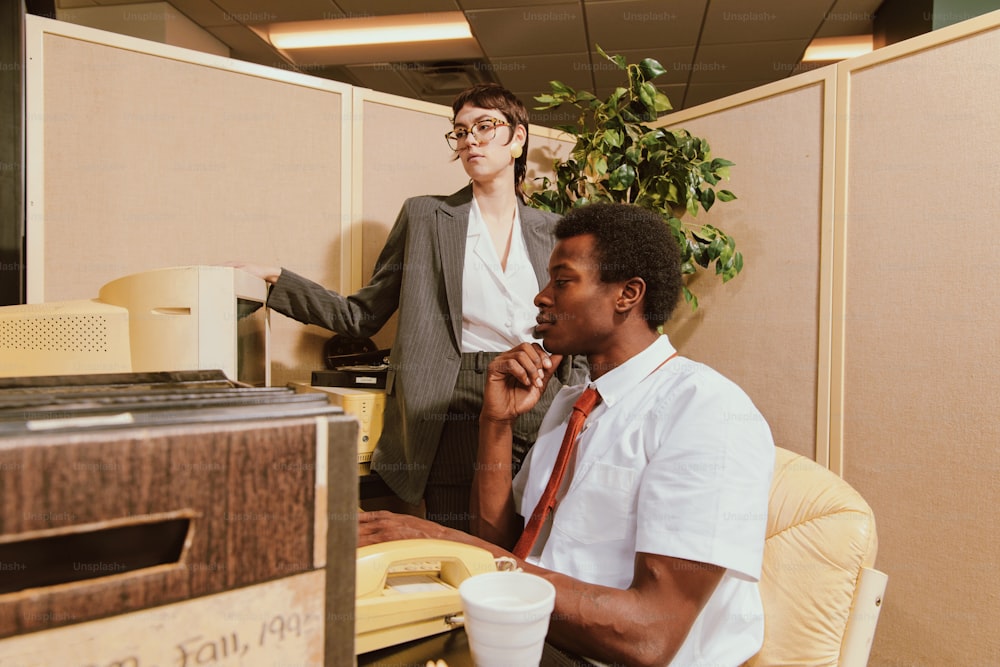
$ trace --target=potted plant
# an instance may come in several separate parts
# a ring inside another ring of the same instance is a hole
[[[536,97],[540,110],[555,108],[565,104],[576,106],[580,111],[577,124],[556,127],[576,137],[576,142],[568,159],[555,163],[555,180],[543,176],[540,190],[530,193],[529,202],[540,209],[561,213],[572,207],[600,201],[634,203],[659,213],[670,227],[681,249],[684,275],[689,275],[714,264],[716,274],[726,283],[742,270],[743,260],[733,238],[715,226],[681,221],[684,214],[696,217],[700,208],[707,212],[718,201],[731,201],[737,197],[728,190],[715,188],[726,177],[733,162],[711,156],[708,142],[685,131],[651,127],[647,125],[672,108],[668,97],[651,82],[666,71],[657,60],[646,59],[637,64],[628,64],[623,56],[609,56],[598,45],[597,52],[627,74],[627,86],[619,87],[604,101],[587,91],[577,91],[558,81],[551,81],[552,93]],[[693,309],[697,308],[697,298],[685,284],[684,297]]]

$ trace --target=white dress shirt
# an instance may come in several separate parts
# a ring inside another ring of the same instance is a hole
[[[633,578],[635,552],[651,553],[718,565],[727,571],[695,623],[671,665],[739,665],[758,651],[763,641],[763,611],[757,584],[761,569],[774,450],[769,427],[745,393],[731,381],[704,365],[679,356],[656,368],[675,351],[666,336],[661,336],[647,349],[593,382],[602,398],[589,417],[564,481],[557,504],[527,560],[586,582],[627,589]],[[586,386],[564,387],[554,400],[542,424],[539,435],[514,483],[514,501],[521,516],[530,516],[550,476],[572,406]]]
[[[531,341],[538,311],[533,302],[539,290],[539,285],[523,239],[519,214],[516,209],[506,268],[501,268],[499,256],[474,197],[469,216],[462,293],[462,335],[461,348],[463,353],[480,351],[504,352],[522,342]]]

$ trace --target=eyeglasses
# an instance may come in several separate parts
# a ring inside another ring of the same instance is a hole
[[[445,137],[451,149],[457,151],[460,144],[467,140],[470,134],[475,138],[478,143],[483,144],[490,142],[495,138],[496,128],[504,126],[511,127],[511,123],[494,118],[487,118],[476,122],[472,127],[468,129],[458,126],[455,127],[453,131],[447,133]]]

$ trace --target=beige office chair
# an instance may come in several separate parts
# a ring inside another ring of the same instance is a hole
[[[767,531],[760,588],[764,606],[765,635],[762,649],[745,667],[836,665],[840,667],[866,666],[888,577],[873,568],[877,549],[875,522],[871,508],[847,482],[812,460],[777,447],[774,477],[770,494]]]

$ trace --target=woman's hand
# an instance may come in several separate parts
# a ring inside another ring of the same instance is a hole
[[[230,266],[244,271],[260,278],[270,284],[276,283],[281,272],[281,267],[276,267],[259,265],[236,261],[237,262],[227,262],[222,265],[226,266]]]

